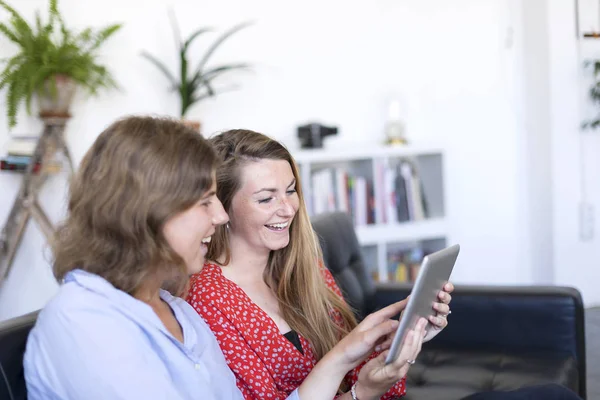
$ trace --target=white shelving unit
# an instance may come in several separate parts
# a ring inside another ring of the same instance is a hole
[[[446,224],[444,218],[433,218],[420,221],[408,222],[393,224],[376,224],[360,226],[356,226],[356,231],[359,242],[364,246],[384,243],[391,239],[404,242],[411,241],[419,241],[442,237],[446,237]]]
[[[390,258],[393,252],[420,247],[426,253],[438,250],[446,246],[448,230],[445,209],[444,170],[444,152],[441,147],[424,145],[390,146],[380,146],[374,147],[356,145],[348,148],[301,150],[292,152],[300,170],[305,200],[311,217],[320,211],[342,210],[338,199],[340,192],[336,182],[346,180],[337,178],[336,171],[345,171],[350,176],[359,177],[366,182],[372,194],[368,214],[370,213],[369,221],[354,217],[355,227],[365,260],[378,280],[384,282],[394,278],[394,274],[390,272]],[[383,210],[388,206],[386,179],[382,178],[382,169],[400,170],[398,166],[406,161],[413,167],[421,188],[421,193],[425,200],[427,212],[424,218],[413,218],[401,222],[391,220],[389,212]],[[315,192],[314,183],[314,175],[324,170],[330,170],[333,177],[330,185],[325,188],[330,189],[336,200],[330,200],[329,209],[323,210],[322,206],[317,207],[315,198],[324,190],[322,185]]]

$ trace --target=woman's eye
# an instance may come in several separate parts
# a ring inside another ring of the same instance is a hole
[[[296,193],[296,189],[290,189],[292,190],[288,190],[287,193],[289,195]]]
[[[262,204],[267,203],[271,201],[272,197],[268,197],[270,198],[262,199],[258,200],[259,204]]]

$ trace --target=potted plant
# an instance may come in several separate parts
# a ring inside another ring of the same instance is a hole
[[[7,114],[9,127],[15,127],[18,107],[24,100],[28,114],[31,114],[31,99],[36,96],[39,104],[39,113],[41,117],[69,117],[69,110],[76,87],[82,87],[94,96],[102,88],[117,87],[116,83],[105,66],[98,63],[97,51],[104,42],[121,28],[121,24],[112,24],[97,31],[87,28],[77,34],[66,27],[57,6],[57,0],[49,0],[49,20],[43,24],[38,12],[34,24],[29,24],[25,19],[3,0],[0,0],[0,6],[11,15],[8,23],[0,23],[0,33],[18,46],[19,50],[14,56],[4,60],[5,65],[0,75],[0,89],[7,88],[6,100]]]
[[[193,32],[183,41],[178,25],[171,10],[169,15],[177,46],[179,65],[177,74],[173,74],[165,64],[144,50],[141,55],[153,64],[162,72],[169,82],[170,90],[177,91],[180,99],[180,116],[183,122],[200,131],[200,122],[185,119],[191,106],[209,97],[215,96],[231,88],[216,88],[213,81],[224,73],[234,70],[248,69],[250,65],[246,63],[235,63],[208,67],[207,64],[212,55],[223,42],[237,32],[251,24],[241,23],[227,30],[217,37],[210,47],[206,49],[199,62],[192,68],[190,57],[190,47],[200,35],[214,30],[206,27],[200,28]]]

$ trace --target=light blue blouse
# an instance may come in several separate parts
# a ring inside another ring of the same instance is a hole
[[[29,336],[24,359],[25,375],[29,399],[78,399],[94,400],[98,399],[185,400],[197,399],[238,400],[244,398],[236,386],[234,375],[228,367],[214,336],[196,311],[183,300],[161,290],[161,298],[169,304],[182,328],[184,339],[183,345],[169,333],[150,306],[115,288],[101,277],[81,270],[74,270],[68,274],[58,293],[41,312]],[[288,399],[300,400],[296,390]]]

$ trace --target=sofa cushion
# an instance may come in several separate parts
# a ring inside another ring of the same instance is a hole
[[[407,395],[403,400],[458,400],[475,393],[493,390],[510,390],[526,386],[548,383],[558,383],[574,389],[578,387],[579,378],[575,359],[571,356],[558,356],[554,353],[540,354],[513,354],[500,351],[493,352],[439,349],[432,349],[424,348],[419,356],[417,363],[410,369],[407,379]]]
[[[552,355],[559,359],[571,359],[577,362],[578,381],[569,387],[583,396],[586,390],[585,332],[582,300],[578,291],[572,288],[535,286],[524,287],[480,286],[457,286],[451,303],[452,315],[448,317],[449,325],[433,340],[425,346],[424,350],[440,349],[457,351],[461,354],[527,354]],[[383,285],[376,293],[378,304],[387,304],[410,293],[410,286],[401,289]]]

